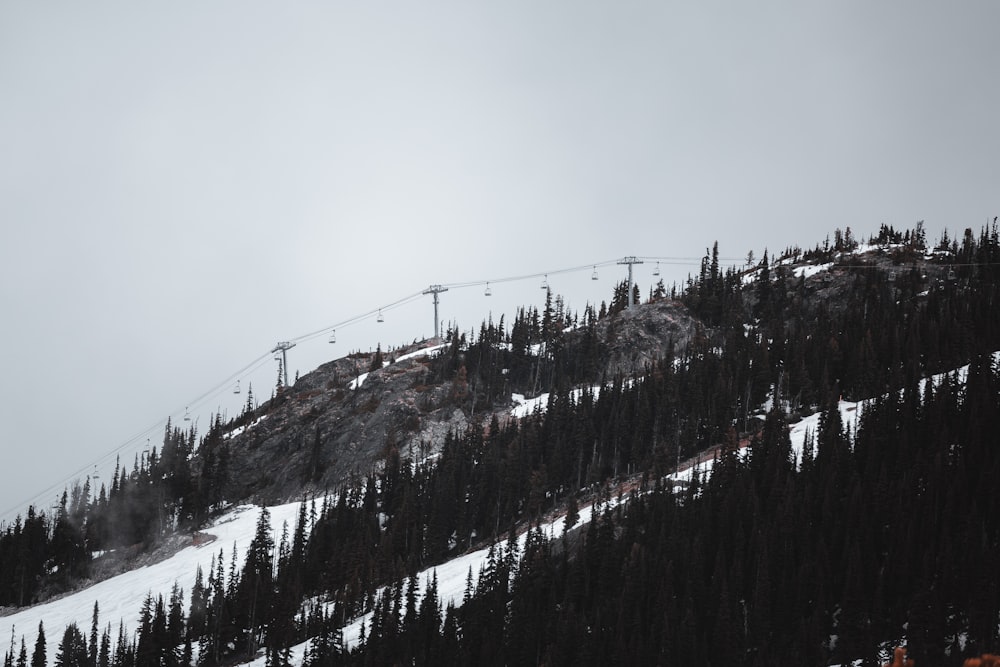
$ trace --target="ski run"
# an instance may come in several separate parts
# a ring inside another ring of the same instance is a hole
[[[207,576],[214,559],[222,558],[229,564],[235,552],[236,562],[242,563],[254,534],[260,511],[259,507],[244,505],[231,510],[200,532],[215,537],[208,541],[190,539],[190,544],[158,563],[135,569],[59,598],[1,617],[14,643],[14,654],[19,649],[22,636],[29,649],[35,645],[39,622],[44,623],[49,660],[54,659],[66,625],[74,622],[83,631],[90,629],[95,602],[99,605],[100,627],[110,626],[115,633],[121,623],[131,636],[137,631],[143,601],[150,595],[168,598],[175,584],[187,595],[192,590],[198,568]],[[417,575],[419,596],[433,577],[437,577],[441,607],[461,606],[470,574],[474,585],[488,560],[490,548],[482,548],[427,569]],[[793,452],[801,460],[804,443],[818,431],[820,414],[815,413],[791,425],[789,431]],[[297,519],[300,502],[269,507],[274,540],[278,541],[285,525],[291,532]],[[512,417],[520,418],[547,407],[548,395],[528,400],[516,394]],[[672,481],[689,482],[695,474],[703,475],[711,471],[712,458],[691,463],[669,476]],[[370,623],[370,614],[351,620],[342,630],[345,647],[356,647],[363,626]],[[853,431],[864,408],[864,402],[839,401],[839,407],[844,425]],[[564,530],[564,517],[558,516],[539,527],[550,538],[560,538]],[[968,366],[924,380],[939,383],[948,375],[960,383],[964,383]],[[586,524],[592,519],[594,505],[580,505],[578,526]],[[307,643],[292,648],[292,664],[301,665]],[[521,532],[518,547],[522,553],[527,535]],[[263,667],[265,658],[261,656],[249,665]],[[1000,363],[1000,351],[992,354],[993,364]]]

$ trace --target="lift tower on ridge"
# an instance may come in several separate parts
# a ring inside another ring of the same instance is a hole
[[[293,342],[283,341],[285,342],[278,342],[275,347],[271,352],[276,353],[281,352],[282,369],[284,374],[283,381],[285,387],[288,387],[288,377],[287,350],[290,349],[297,344]]]
[[[632,309],[634,305],[633,292],[633,264],[642,264],[643,261],[634,256],[627,256],[617,262],[619,264],[628,264],[628,291],[627,298],[628,308]]]
[[[425,294],[433,294],[434,316],[434,335],[435,339],[439,339],[439,326],[438,311],[439,299],[438,294],[445,291],[448,291],[448,288],[443,287],[439,284],[434,285],[430,285],[428,289],[422,292]]]

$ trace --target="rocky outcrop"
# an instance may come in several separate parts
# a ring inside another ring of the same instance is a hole
[[[487,424],[495,413],[503,419],[510,418],[510,405],[502,404],[489,409],[477,408],[474,419],[456,405],[451,381],[432,383],[430,363],[441,347],[426,342],[385,353],[385,366],[369,373],[373,355],[358,353],[328,363],[303,376],[254,413],[252,424],[225,435],[229,453],[227,497],[271,503],[292,500],[307,494],[332,491],[380,466],[389,450],[395,447],[403,458],[421,462],[439,452],[448,433],[462,433],[474,422]],[[641,373],[648,365],[662,358],[671,345],[681,352],[701,326],[678,301],[662,300],[633,308],[599,321],[596,328],[601,350],[601,367],[606,375]],[[567,345],[582,332],[568,332]]]
[[[663,358],[672,344],[677,352],[683,351],[698,331],[704,328],[700,321],[690,314],[687,308],[678,302],[670,299],[662,299],[625,310],[612,317],[599,321],[597,327],[598,334],[604,342],[604,370],[609,377],[617,374],[630,375],[643,372],[646,367]]]
[[[390,447],[397,447],[404,456],[425,457],[439,449],[449,431],[463,429],[468,425],[463,413],[447,403],[448,386],[427,384],[429,359],[437,351],[416,346],[386,354],[386,366],[368,373],[372,355],[357,354],[320,366],[263,406],[252,427],[226,438],[232,462],[229,477],[230,496],[272,502],[294,499],[308,493],[333,490],[376,467]]]

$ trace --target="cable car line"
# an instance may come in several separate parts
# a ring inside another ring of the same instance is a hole
[[[6,517],[30,505],[36,505],[39,500],[78,479],[89,472],[96,473],[98,466],[106,465],[144,437],[148,441],[155,432],[174,422],[176,417],[184,417],[183,421],[195,423],[192,414],[208,399],[227,393],[235,395],[234,384],[238,389],[240,378],[247,376],[269,361],[273,353],[269,351],[254,359],[219,383],[186,403],[184,408],[171,411],[166,419],[162,419],[123,441],[120,445],[24,502],[20,503],[0,514],[0,528],[6,523]],[[486,286],[485,296],[490,296],[490,285],[544,278],[548,286],[548,277],[583,271],[591,272],[591,278],[596,280],[598,267],[612,266],[618,263],[617,259],[540,272],[479,280],[441,284],[436,287],[447,289],[457,289]],[[335,342],[335,331],[374,317],[382,317],[385,312],[401,307],[423,297],[427,290],[420,290],[390,303],[305,334],[286,340],[290,344],[306,342],[320,336],[330,336],[330,342]],[[668,264],[687,265],[698,265],[705,258],[659,257],[643,258]],[[720,261],[743,261],[730,258],[720,258]],[[97,474],[91,474],[91,478],[97,478]]]

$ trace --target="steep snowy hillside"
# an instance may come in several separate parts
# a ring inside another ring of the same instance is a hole
[[[193,587],[198,567],[207,576],[213,560],[221,556],[228,567],[235,551],[237,562],[242,562],[255,531],[260,509],[253,506],[241,506],[227,513],[203,531],[199,539],[162,562],[127,572],[56,600],[18,611],[2,619],[10,628],[18,643],[23,634],[28,647],[34,647],[39,623],[44,623],[49,661],[53,661],[65,627],[73,622],[86,634],[90,631],[95,601],[100,611],[99,627],[103,630],[110,623],[114,639],[120,623],[124,623],[129,637],[137,630],[143,602],[148,595],[168,597],[175,583],[188,595]],[[275,537],[280,536],[283,524],[287,523],[290,531],[294,524],[299,503],[269,507]]]
[[[410,652],[498,664],[573,660],[577,646],[606,662],[703,662],[718,649],[732,660],[757,651],[756,664],[808,653],[811,665],[885,653],[883,644],[909,636],[931,656],[993,647],[1000,593],[965,603],[980,581],[1000,591],[988,554],[1000,541],[1000,509],[987,493],[1000,468],[991,437],[999,427],[997,363],[1000,245],[996,232],[933,252],[886,229],[879,242],[789,251],[746,269],[721,270],[713,251],[682,293],[659,286],[634,308],[628,285],[617,286],[611,305],[572,314],[548,291],[544,309],[521,308],[514,319],[400,347],[353,353],[277,387],[269,401],[247,400],[238,417],[215,417],[203,434],[193,422],[165,429],[162,448],[150,447],[130,470],[117,468],[106,490],[71,488],[57,510],[0,534],[0,605],[62,596],[10,614],[14,655],[44,620],[50,662],[69,622],[88,634],[96,601],[98,625],[122,660],[98,667],[141,667],[186,641],[203,664],[231,664],[253,659],[302,662],[308,637],[321,638],[314,655],[357,661],[409,661]],[[144,601],[180,599],[167,620],[164,606],[142,616]],[[136,558],[162,561],[107,579]],[[946,604],[959,611],[942,620],[926,610]],[[957,552],[947,545],[972,541],[991,546]],[[461,608],[446,615],[420,598]],[[938,527],[932,541],[920,533],[930,522]],[[696,626],[687,641],[665,640]],[[624,608],[635,617],[609,626]],[[306,512],[299,498],[318,498]],[[487,545],[505,543],[502,558]]]
[[[159,563],[128,572],[57,600],[19,611],[3,618],[10,627],[17,651],[22,635],[28,647],[34,646],[39,621],[45,624],[49,660],[55,656],[64,626],[75,622],[85,633],[91,626],[94,603],[98,602],[100,613],[99,628],[110,625],[114,633],[122,622],[130,638],[137,629],[142,605],[148,595],[168,597],[175,584],[185,592],[185,606],[199,567],[207,577],[214,559],[222,558],[228,567],[235,551],[236,562],[241,563],[254,534],[261,508],[247,505],[235,508],[203,530],[199,540]],[[483,547],[417,573],[418,592],[422,596],[429,581],[436,577],[441,605],[461,605],[470,571],[474,583],[489,558],[490,549]],[[815,413],[789,426],[789,431],[793,452],[800,459],[807,439],[815,436],[819,426],[820,414]],[[299,502],[268,507],[275,543],[285,528],[290,532],[295,524]],[[668,477],[672,481],[686,483],[697,473],[702,479],[710,474],[714,457],[710,455],[690,460]],[[839,401],[842,422],[849,426],[856,424],[866,402]],[[371,623],[369,614],[353,620],[343,627],[343,638],[348,647],[356,644],[363,623]],[[563,517],[559,515],[540,525],[540,530],[550,538],[560,538],[565,528]],[[545,408],[546,400],[542,396],[538,401],[521,403],[513,412],[520,417]],[[966,366],[947,374],[940,374],[923,381],[938,384],[950,377],[963,384],[968,370]],[[586,524],[592,519],[593,503],[579,507],[578,527]],[[296,665],[300,663],[306,644],[293,647],[292,655]],[[519,548],[523,550],[526,533],[522,532],[519,538]],[[993,364],[1000,364],[1000,351],[992,355]],[[251,664],[263,665],[263,658]]]
[[[26,609],[2,618],[15,637],[14,654],[18,649],[22,635],[28,647],[35,646],[39,622],[44,623],[49,661],[53,659],[66,626],[74,622],[86,634],[91,626],[94,604],[98,603],[100,612],[99,627],[102,631],[109,623],[114,634],[122,622],[130,640],[139,627],[141,607],[148,596],[169,598],[173,586],[179,586],[187,597],[194,584],[197,567],[207,576],[214,559],[223,558],[227,568],[235,553],[236,562],[241,564],[254,534],[260,511],[258,506],[242,506],[232,510],[203,531],[202,542],[186,547],[164,561],[128,572],[59,599]],[[469,571],[476,580],[489,555],[489,549],[479,549],[417,574],[421,595],[432,575],[437,577],[439,595],[443,604],[453,603],[460,607]],[[273,533],[276,543],[285,524],[291,532],[299,509],[299,502],[269,507]],[[349,645],[356,643],[361,625],[370,615],[352,621],[344,629],[345,642]],[[564,528],[563,518],[558,517],[540,527],[548,537],[560,537]],[[590,519],[593,505],[580,508],[579,524],[586,524]],[[526,535],[522,533],[520,543],[522,549]],[[302,645],[295,652],[301,657]]]

